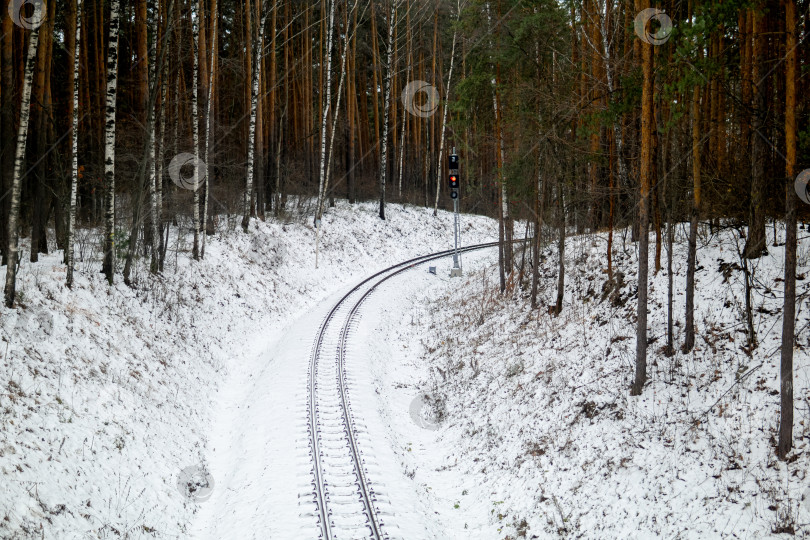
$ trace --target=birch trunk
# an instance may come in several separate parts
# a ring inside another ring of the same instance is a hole
[[[249,223],[252,210],[251,205],[253,185],[253,175],[255,148],[256,128],[256,116],[258,103],[259,75],[262,53],[258,45],[262,43],[263,37],[263,32],[266,16],[266,8],[267,0],[262,5],[262,15],[257,34],[258,36],[253,48],[254,50],[254,63],[252,75],[251,92],[251,108],[249,129],[248,156],[246,185],[245,202],[245,213],[242,222],[242,227],[245,233],[248,231]]]
[[[391,97],[392,76],[393,36],[396,16],[396,12],[399,0],[393,0],[388,23],[388,35],[386,67],[385,88],[385,95],[381,149],[380,183],[379,181],[380,195],[379,217],[385,221],[385,202],[386,180],[388,164],[387,163],[388,154],[387,150],[388,140],[388,127]]]
[[[451,55],[450,69],[449,69],[444,108],[443,111],[440,137],[439,154],[437,177],[437,183],[434,204],[434,210],[433,215],[437,217],[438,204],[444,169],[443,162],[443,155],[445,140],[445,136],[447,116],[449,101],[449,97],[454,66],[454,61],[457,32],[454,31],[452,44]],[[460,5],[459,10],[458,17],[460,17]]]
[[[155,274],[158,270],[158,257],[160,238],[160,233],[155,183],[156,182],[155,165],[155,120],[154,101],[152,96],[156,97],[160,89],[159,82],[157,77],[158,69],[156,65],[157,57],[157,43],[160,17],[159,9],[155,9],[152,28],[153,40],[150,52],[150,67],[149,71],[150,91],[150,98],[148,106],[147,127],[148,138],[147,145],[147,160],[148,186],[150,206],[151,240],[150,265],[150,272]],[[165,52],[165,43],[161,50],[161,57]]]
[[[162,272],[165,258],[166,244],[163,238],[163,162],[165,144],[166,110],[166,102],[168,98],[168,86],[166,82],[168,75],[168,63],[163,65],[163,73],[162,96],[160,110],[160,132],[157,139],[155,183],[155,201],[157,222],[159,227],[158,266],[158,271]],[[167,13],[167,20],[170,16],[170,9]]]
[[[200,257],[204,258],[206,242],[207,230],[210,177],[209,160],[210,140],[212,128],[211,120],[212,116],[213,88],[215,77],[215,62],[217,55],[217,23],[218,5],[217,0],[213,0],[212,13],[211,11],[212,23],[212,28],[210,48],[211,59],[210,63],[208,89],[206,119],[206,131],[204,160],[207,173],[204,182],[204,198],[202,223],[206,230],[206,234],[203,234]]]
[[[157,57],[157,43],[160,25],[159,9],[155,13],[153,23],[153,44],[150,52],[151,60],[149,77],[150,85],[147,125],[148,138],[147,161],[150,202],[151,238],[152,247],[150,265],[150,272],[155,273],[162,270],[162,246],[161,221],[162,209],[162,175],[163,139],[165,132],[165,120],[163,116],[164,106],[167,95],[165,90],[166,54],[168,43],[169,30],[172,20],[172,8],[175,0],[170,0],[166,20],[166,30],[163,35],[161,47],[160,58]],[[162,94],[160,107],[161,127],[159,139],[156,135],[155,103],[160,92]],[[154,149],[157,137],[158,150]],[[159,72],[163,73],[163,77],[158,76]]]
[[[9,215],[8,230],[8,251],[6,281],[4,291],[5,307],[12,308],[15,299],[16,287],[16,275],[18,260],[18,236],[17,232],[20,209],[20,202],[21,186],[30,112],[31,90],[37,51],[39,32],[38,26],[29,33],[28,53],[25,66],[20,109],[20,119],[17,136]],[[42,4],[35,4],[35,8],[41,17]]]
[[[106,110],[105,119],[105,160],[104,165],[106,189],[105,200],[105,223],[104,256],[102,270],[109,284],[113,285],[114,275],[115,245],[114,241],[115,229],[115,145],[117,72],[118,64],[118,41],[120,0],[111,0],[108,53],[107,58]]]
[[[78,175],[78,115],[79,93],[80,50],[81,36],[81,0],[76,0],[75,7],[75,31],[72,44],[73,54],[73,94],[72,98],[71,137],[71,182],[69,214],[67,228],[66,256],[65,261],[67,267],[66,286],[72,288],[74,280],[74,237],[76,214]]]
[[[332,0],[329,9],[329,19],[326,42],[326,85],[323,90],[325,94],[322,109],[320,146],[321,144],[320,155],[319,186],[314,225],[319,227],[322,214],[325,195],[326,181],[326,158],[327,160],[326,147],[327,123],[331,105],[331,79],[332,47],[335,10],[336,8],[336,0]]]
[[[199,51],[199,28],[201,23],[203,0],[199,0],[197,16],[192,12],[192,47],[193,59],[192,82],[192,123],[194,154],[197,161],[194,165],[193,182],[193,241],[192,256],[194,260],[199,260],[200,246],[199,242],[200,220],[199,195],[199,164],[200,156],[198,94],[198,79],[200,55],[203,51]]]
[[[349,44],[352,36],[348,34],[346,36],[342,58],[341,71],[341,75],[337,92],[337,97],[331,131],[329,147],[326,170],[326,176],[324,184],[323,196],[319,199],[322,205],[325,195],[329,188],[329,179],[331,175],[331,166],[338,119],[340,108],[342,92],[346,76],[346,70]],[[356,10],[358,2],[358,0],[355,0],[352,10]],[[352,33],[356,32],[356,26]]]

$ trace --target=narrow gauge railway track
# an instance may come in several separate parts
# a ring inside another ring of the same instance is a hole
[[[410,259],[382,270],[363,280],[343,296],[332,308],[321,323],[311,354],[308,369],[307,425],[312,466],[312,492],[321,540],[338,540],[343,538],[385,540],[389,538],[378,503],[378,494],[369,480],[367,464],[358,443],[358,428],[352,413],[346,373],[346,352],[349,329],[362,304],[377,287],[386,281],[418,265],[452,255],[455,250],[447,250]],[[499,244],[494,242],[458,248],[459,253],[495,247]]]

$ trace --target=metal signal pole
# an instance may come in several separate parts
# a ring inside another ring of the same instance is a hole
[[[459,219],[458,188],[460,183],[458,171],[459,165],[459,159],[454,146],[453,150],[449,157],[449,180],[451,191],[451,197],[454,203],[454,244],[453,267],[450,273],[450,277],[458,277],[462,276],[462,270],[459,263],[459,255],[458,251],[459,235],[460,231],[459,226]]]

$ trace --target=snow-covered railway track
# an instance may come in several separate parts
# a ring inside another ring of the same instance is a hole
[[[312,496],[315,504],[320,538],[327,540],[349,538],[359,538],[381,540],[391,538],[391,524],[382,519],[392,513],[379,507],[385,500],[385,495],[375,490],[373,482],[369,478],[369,464],[373,462],[372,457],[364,455],[359,440],[363,435],[362,425],[353,417],[346,368],[346,353],[349,330],[365,299],[383,282],[417,265],[452,255],[453,249],[411,259],[385,269],[360,282],[334,305],[321,324],[312,349],[308,371],[308,396],[307,405],[309,448],[312,467]],[[459,253],[494,247],[497,242],[461,247]]]

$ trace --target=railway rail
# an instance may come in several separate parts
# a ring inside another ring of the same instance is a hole
[[[307,413],[310,454],[312,465],[312,492],[321,540],[338,540],[343,538],[385,540],[392,538],[384,518],[391,513],[382,512],[379,504],[385,497],[376,491],[369,477],[368,461],[370,457],[364,455],[359,440],[362,435],[352,411],[346,371],[346,354],[349,330],[363,303],[376,288],[386,281],[416,266],[452,255],[455,250],[447,250],[410,259],[384,269],[363,280],[338,300],[321,323],[311,352],[308,371]],[[499,243],[494,242],[458,248],[459,253],[496,247]]]

